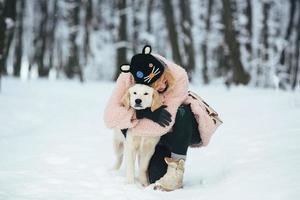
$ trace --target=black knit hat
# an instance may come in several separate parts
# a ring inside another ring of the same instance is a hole
[[[142,54],[137,54],[133,56],[131,60],[131,64],[124,64],[120,66],[120,70],[125,73],[130,72],[133,76],[136,83],[142,84],[149,85],[155,82],[163,74],[165,67],[165,63],[151,55],[151,46],[147,45],[143,48]]]

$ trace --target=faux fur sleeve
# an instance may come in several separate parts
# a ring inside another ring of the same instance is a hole
[[[130,82],[131,78],[129,73],[121,73],[118,78],[116,84],[116,85],[110,98],[109,99],[105,108],[104,115],[104,119],[105,125],[109,128],[114,128],[119,129],[130,128],[136,125],[137,121],[138,120],[132,120],[134,114],[134,110],[130,108],[129,110],[124,107],[121,103],[121,100],[123,96],[127,90],[130,86]]]
[[[179,106],[184,102],[188,95],[188,78],[187,74],[184,69],[183,70],[180,66],[175,72],[180,74],[179,78],[174,81],[176,81],[174,89],[165,97],[165,101],[164,105],[168,105],[167,106],[166,110],[173,116],[171,118],[172,120],[169,126],[163,127],[149,119],[141,119],[136,126],[132,128],[132,131],[142,136],[160,136],[165,134],[170,131],[174,124],[177,111]]]

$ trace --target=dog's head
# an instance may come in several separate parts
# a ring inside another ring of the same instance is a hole
[[[162,106],[162,102],[161,98],[156,90],[155,91],[152,87],[142,84],[135,84],[135,85],[129,88],[123,97],[122,100],[123,105],[127,108],[131,107],[135,109],[136,110],[141,110],[147,108],[151,108],[151,112],[157,109],[161,106]]]

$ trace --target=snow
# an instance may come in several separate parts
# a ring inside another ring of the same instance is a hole
[[[9,29],[10,29],[14,27],[15,23],[13,19],[11,18],[5,18],[5,22],[8,30]]]
[[[125,185],[125,174],[124,165],[120,171],[116,172],[110,170],[114,160],[114,156],[112,148],[112,131],[105,128],[102,119],[104,106],[113,88],[113,83],[99,82],[91,82],[83,84],[71,81],[58,81],[34,80],[26,82],[20,80],[5,78],[3,82],[3,88],[0,94],[0,200],[35,199],[51,200],[120,199],[196,199],[207,200],[242,199],[269,200],[284,199],[295,200],[300,198],[300,120],[300,93],[295,93],[271,90],[237,87],[228,90],[220,86],[194,87],[197,92],[219,112],[224,123],[217,131],[208,147],[200,149],[189,149],[183,189],[170,193],[154,191],[151,186],[144,188],[137,183],[133,185]]]

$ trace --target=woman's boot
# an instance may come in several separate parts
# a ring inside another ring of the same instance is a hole
[[[177,160],[173,158],[169,158],[167,157],[166,156],[165,161],[168,165],[167,172],[164,176],[157,181],[156,180],[154,189],[157,189],[165,191],[172,191],[183,187],[183,183],[184,165],[185,161],[183,159]]]

